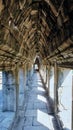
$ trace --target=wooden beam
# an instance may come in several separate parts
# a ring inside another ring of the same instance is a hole
[[[49,5],[54,15],[57,16],[58,14],[56,7],[55,7],[51,1],[52,0],[45,0]]]

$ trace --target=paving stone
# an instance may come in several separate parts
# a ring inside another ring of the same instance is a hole
[[[33,103],[29,103],[27,106],[27,109],[33,109],[34,108],[34,104]]]
[[[23,119],[24,115],[24,111],[23,110],[19,110],[18,112],[18,116],[22,117]]]
[[[38,120],[36,121],[38,122],[43,126],[48,127],[46,128],[50,128],[49,125],[50,127],[50,122],[49,115],[46,113],[40,110],[38,110],[38,112],[37,116],[36,120],[35,120],[34,119],[34,123],[37,123],[35,121]]]
[[[33,120],[32,125],[35,126],[40,126],[41,124],[41,123],[37,121],[37,117],[34,117]]]
[[[30,102],[33,103],[35,99],[35,101],[37,101],[37,96],[35,96],[35,97],[34,96],[30,97],[30,100],[28,100],[28,103],[30,103]],[[34,98],[33,97],[34,97]]]
[[[13,121],[8,118],[6,118],[1,122],[0,126],[3,127],[9,128],[11,126],[12,122]]]
[[[0,116],[0,124],[2,122],[5,117],[4,116]]]
[[[24,126],[32,126],[33,117],[25,117],[24,122]]]
[[[0,130],[8,130],[8,128],[2,127],[0,127]]]
[[[47,107],[45,103],[41,102],[42,103],[37,102],[35,103],[34,104],[34,109],[35,109],[39,108],[37,109],[45,108],[46,110]]]
[[[26,110],[25,116],[33,116],[31,117],[36,116],[37,116],[37,110]]]
[[[14,112],[2,112],[2,116],[5,116],[6,119],[8,117],[10,119],[14,118],[15,114]]]
[[[25,129],[23,130],[49,130],[49,129],[43,126],[33,126],[29,127],[31,126],[27,126],[23,128]]]
[[[13,112],[1,112],[0,115],[0,121],[1,119],[0,126],[0,130],[10,130],[11,127],[15,116],[15,113]]]

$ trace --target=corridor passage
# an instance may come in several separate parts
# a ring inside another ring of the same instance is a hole
[[[20,118],[22,118],[16,126],[13,130],[60,130],[59,126],[58,125],[55,117],[51,110],[51,108],[50,103],[49,105],[47,98],[48,100],[48,96],[45,95],[47,95],[42,83],[41,78],[38,72],[37,72],[33,74],[32,81],[32,85],[30,87],[31,89],[29,93],[27,105],[26,110],[24,115],[25,116]]]

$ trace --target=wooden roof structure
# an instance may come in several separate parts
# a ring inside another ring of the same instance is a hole
[[[53,65],[55,61],[57,62],[59,66],[73,68],[73,0],[0,0],[0,68],[3,68],[3,66],[12,66],[15,64],[19,63],[21,64],[25,64],[25,62],[29,62],[33,63],[34,58],[36,55],[36,54],[40,56],[42,60],[43,62],[44,60],[47,64],[49,63]]]

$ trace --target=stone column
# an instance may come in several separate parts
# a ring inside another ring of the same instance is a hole
[[[17,110],[18,102],[18,95],[17,97],[18,93],[17,95],[18,91],[18,74],[16,70],[15,71],[11,70],[6,70],[2,72],[2,79],[3,93],[3,111],[16,111]]]
[[[28,87],[30,85],[31,77],[31,69],[29,63],[26,68],[27,68],[27,72],[26,83]]]
[[[26,88],[26,74],[27,76],[26,67],[26,63],[24,66],[24,81],[25,85],[24,86],[24,91]]]
[[[23,73],[22,71],[23,75],[23,79],[24,81],[23,82],[24,86],[23,84],[24,90],[21,91],[24,91],[24,94],[27,88],[27,69],[26,65],[27,67],[26,63],[23,67]]]
[[[28,86],[28,63],[26,66],[26,86]]]
[[[72,130],[73,130],[73,74],[72,74]],[[72,72],[73,73],[73,72]]]
[[[55,61],[54,70],[54,103],[55,113],[57,113],[58,105],[58,70],[57,63]]]
[[[45,71],[46,75],[46,79],[45,83],[47,84],[48,77],[48,73],[47,64],[46,66],[46,73]]]
[[[24,66],[20,66],[19,69],[19,98],[18,102],[19,100],[18,104],[19,102],[18,107],[18,117],[23,117],[24,115],[24,108],[25,102],[26,98],[25,100],[26,94],[26,81],[25,68],[25,64]]]
[[[47,73],[46,69],[46,65],[44,65],[43,74],[44,74],[43,76],[42,74],[43,80],[46,86],[47,79],[47,75],[46,71]]]
[[[31,79],[33,75],[33,70],[34,72],[33,68],[33,65],[31,63]]]
[[[25,76],[23,67],[21,66],[19,69],[19,107],[18,105],[19,109],[22,109],[24,104],[24,98],[25,86]]]
[[[31,83],[32,73],[32,68],[31,65],[28,71],[28,85],[29,87]]]
[[[73,108],[72,104],[73,100],[72,93],[73,89],[72,91],[72,70],[70,69],[58,67],[58,109],[60,112],[58,114],[61,119],[65,118],[63,117],[63,113],[65,110],[65,115],[66,117],[63,121],[62,119],[64,126],[66,126],[68,129],[72,130],[73,128],[72,129],[71,128],[73,124],[70,122],[73,122],[72,115],[73,117],[72,112],[73,111],[72,108]]]
[[[16,68],[14,70],[15,81],[16,87],[16,117],[18,113],[18,109],[19,97],[19,80],[18,76],[19,68],[17,65]]]
[[[24,70],[23,68],[19,68],[19,94],[24,94],[25,81],[25,77]]]
[[[54,102],[54,67],[52,66],[50,66],[50,84],[49,91],[49,95],[52,99]]]
[[[50,85],[50,71],[51,67],[49,65],[48,67],[48,95],[49,97],[49,93]]]

